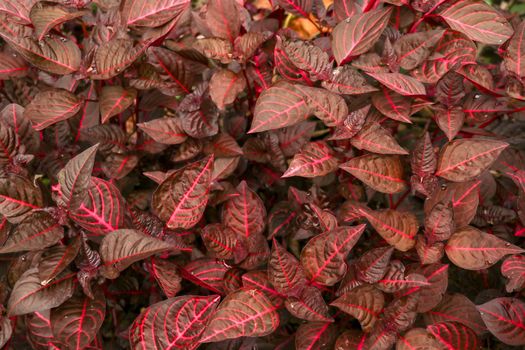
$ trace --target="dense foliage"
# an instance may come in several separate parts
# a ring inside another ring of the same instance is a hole
[[[525,25],[519,1],[489,3],[478,0],[250,0],[212,0],[192,3],[188,0],[0,0],[0,347],[16,349],[225,349],[370,350],[510,349],[525,346]]]

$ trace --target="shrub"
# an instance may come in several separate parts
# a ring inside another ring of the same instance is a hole
[[[525,22],[520,19],[521,5],[513,1],[489,5],[481,0],[294,0],[256,1],[214,0],[192,3],[187,0],[13,0],[0,2],[0,268],[0,347],[46,349],[393,349],[503,349],[525,345],[525,213],[525,156],[523,144],[525,100]]]

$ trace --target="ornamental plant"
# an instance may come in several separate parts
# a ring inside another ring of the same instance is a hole
[[[211,0],[191,3],[187,0],[0,0],[0,337],[0,346],[9,349],[156,349],[439,350],[510,349],[525,346],[525,23],[519,15],[525,11],[519,2],[468,0]]]

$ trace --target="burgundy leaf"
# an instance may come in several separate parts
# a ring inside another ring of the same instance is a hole
[[[81,240],[79,235],[68,245],[58,245],[46,250],[43,254],[41,259],[38,265],[39,277],[42,283],[46,284],[57,276],[66,269],[69,264],[75,259],[79,251]]]
[[[156,259],[152,256],[151,263],[151,273],[167,297],[170,298],[174,297],[181,289],[181,283],[182,279],[178,271],[177,265],[167,260],[161,259]]]
[[[189,5],[189,1],[183,0],[170,0],[155,2],[150,2],[146,0],[126,0],[124,3],[122,13],[122,21],[126,26],[149,27],[157,27],[165,24],[181,14]]]
[[[486,332],[486,328],[481,317],[480,313],[476,308],[475,304],[462,294],[445,295],[445,296],[440,304],[431,310],[424,314],[425,323],[428,325],[436,324],[442,322],[455,322],[463,324],[471,329],[479,335],[481,335]]]
[[[506,290],[510,293],[514,291],[518,291],[525,288],[525,256],[521,255],[514,255],[505,259],[501,266],[501,272],[508,280],[506,284]]]
[[[474,331],[463,324],[455,322],[443,322],[433,325],[427,326],[427,331],[431,334],[445,347],[456,349],[461,349],[470,350],[479,349],[479,341]]]
[[[28,64],[22,58],[15,54],[9,54],[4,52],[0,52],[0,80],[15,78],[21,78],[27,75],[29,70]]]
[[[452,202],[444,203],[441,202],[436,204],[426,216],[425,219],[425,236],[430,244],[438,241],[444,241],[448,240],[455,230],[454,214]]]
[[[0,254],[31,250],[29,251],[38,250],[51,246],[58,242],[63,236],[64,231],[62,226],[53,219],[51,215],[43,211],[35,211],[28,216],[13,230],[4,244],[0,249]]]
[[[228,134],[224,133],[221,133],[215,136],[211,142],[205,145],[204,152],[208,154],[212,153],[217,157],[233,157],[243,155],[243,151],[242,149],[234,138]]]
[[[396,345],[396,350],[433,350],[442,349],[441,345],[436,338],[435,338],[426,330],[422,328],[413,328],[401,336],[400,335]]]
[[[415,245],[415,237],[419,227],[419,224],[415,215],[409,212],[404,212],[388,209],[387,210],[377,211],[369,211],[361,210],[361,212],[379,234],[391,245],[401,251],[407,251]]]
[[[333,70],[329,78],[322,81],[322,86],[328,90],[339,94],[358,95],[377,91],[377,89],[369,84],[365,78],[355,69],[348,65],[344,65]]]
[[[511,244],[491,234],[485,233],[471,226],[467,226],[457,231],[456,231],[448,241],[445,250],[448,257],[454,264],[464,269],[471,270],[478,270],[485,269],[493,265],[506,255],[513,254],[519,254],[525,252],[525,250],[517,246]]]
[[[117,277],[119,273],[135,262],[142,260],[154,254],[175,248],[171,244],[141,233],[137,231],[128,229],[120,229],[107,234],[102,240],[99,250],[103,263],[103,267],[102,274],[108,278],[113,279]]]
[[[424,85],[419,81],[409,76],[399,73],[371,73],[366,73],[375,79],[388,88],[401,95],[406,96],[411,96],[426,95],[426,90]]]
[[[0,35],[10,46],[24,57],[24,59],[39,69],[55,74],[65,75],[75,72],[80,68],[81,62],[81,53],[79,48],[76,43],[62,36],[49,35],[40,41],[35,40],[29,37],[21,37],[16,35],[12,35],[12,29],[7,26],[4,22],[0,27]]]
[[[200,220],[203,214],[208,200],[208,196],[214,157],[212,155],[200,161],[192,163],[168,176],[157,189],[153,194],[152,205],[156,213],[162,220],[166,221],[166,225],[170,228],[191,228]]]
[[[133,63],[148,47],[144,44],[138,44],[137,46],[133,46],[133,42],[131,39],[115,37],[114,38],[102,44],[96,51],[92,67],[90,68],[91,78],[96,80],[109,79],[119,74]],[[145,4],[145,1],[140,1]]]
[[[388,131],[381,127],[379,123],[373,122],[364,126],[351,140],[351,144],[356,148],[366,150],[370,152],[381,154],[393,154],[404,155],[408,154],[408,151],[401,147]]]
[[[337,328],[333,323],[319,322],[308,322],[310,323],[305,323],[299,326],[295,335],[295,349],[300,350],[327,350],[332,348],[337,336]]]
[[[83,16],[86,12],[80,11],[71,11],[66,7],[58,5],[49,5],[41,3],[37,3],[31,9],[29,16],[35,29],[34,35],[40,42],[52,28],[64,22]]]
[[[124,201],[118,189],[112,183],[95,177],[91,177],[91,182],[87,192],[87,196],[78,209],[69,212],[69,216],[76,223],[94,235],[103,235],[118,229],[124,226]]]
[[[34,184],[27,179],[17,175],[10,175],[6,177],[0,177],[0,214],[4,216],[10,223],[18,223],[24,220],[29,215],[32,210],[40,208],[43,204],[42,192],[39,187],[34,186]]]
[[[377,282],[383,278],[390,263],[390,259],[394,251],[394,247],[386,247],[376,248],[371,250],[359,257],[355,263],[356,273],[357,278],[361,281],[372,284]]]
[[[317,177],[324,176],[336,170],[338,166],[338,161],[330,147],[324,142],[324,141],[310,142],[302,149],[300,153],[296,154],[290,164],[287,170],[282,177],[302,176],[303,177]]]
[[[329,59],[329,55],[319,47],[300,40],[290,41],[282,41],[279,37],[276,47],[276,51],[289,66],[293,66],[309,74],[310,78],[317,80],[322,80],[328,77],[332,69],[332,63]],[[282,72],[285,67],[277,67]],[[281,2],[285,2],[289,0],[281,0]],[[303,0],[307,2],[311,0]]]
[[[411,102],[410,98],[399,94],[392,91],[384,87],[381,92],[376,93],[372,95],[372,102],[375,108],[376,108],[384,115],[394,120],[408,123],[412,123],[409,117],[412,113],[411,108]]]
[[[4,2],[0,4],[0,13],[2,12],[16,18],[15,21],[24,24],[30,24],[29,13],[32,7],[37,1],[35,0],[17,0],[13,1]]]
[[[523,77],[525,74],[525,47],[524,43],[525,37],[525,22],[522,21],[518,27],[516,28],[515,32],[510,40],[505,53],[504,59],[504,63],[507,70],[514,73],[519,77]]]
[[[503,150],[508,147],[508,143],[500,141],[487,139],[463,139],[450,142],[443,148],[440,154],[436,175],[444,178],[450,181],[459,182],[464,182],[472,179],[476,177],[493,164]]]
[[[299,152],[302,147],[306,144],[311,137],[315,129],[315,123],[311,122],[303,122],[286,128],[280,129],[276,131],[279,142],[279,146],[285,156],[292,156]]]
[[[11,324],[11,320],[7,317],[2,316],[0,319],[0,347],[3,347],[10,339],[12,335],[12,331],[13,331]]]
[[[343,140],[352,138],[364,127],[368,113],[370,109],[370,104],[364,107],[350,113],[345,120],[342,125],[338,126],[335,130],[333,134],[330,138],[330,140]]]
[[[137,93],[135,89],[129,88],[124,88],[120,86],[104,86],[101,91],[99,99],[100,99],[101,122],[105,123],[112,117],[122,112],[132,105],[135,100]]]
[[[8,104],[0,113],[0,121],[11,127],[15,132],[18,137],[18,146],[23,144],[29,152],[36,152],[40,146],[40,139],[38,133],[32,128],[30,120],[24,116],[24,109],[22,106],[15,104]]]
[[[313,0],[277,0],[277,4],[281,7],[286,11],[293,14],[305,17],[305,18],[309,18],[309,14],[311,13],[313,6]]]
[[[210,80],[210,97],[220,110],[224,110],[226,106],[232,104],[240,93],[246,89],[246,81],[242,74],[232,72],[231,70],[226,69],[222,69],[215,72]]]
[[[237,3],[235,0],[212,0],[208,3],[206,15],[206,24],[213,36],[229,40],[232,44],[238,36],[241,24],[241,19],[238,13],[239,11]]]
[[[402,69],[409,70],[414,69],[426,60],[430,54],[431,50],[441,38],[444,34],[444,30],[433,30],[425,32],[411,33],[403,36],[396,41],[393,48],[397,57],[397,62]]]
[[[58,182],[60,186],[59,195],[59,203],[64,205],[67,209],[72,210],[78,209],[84,201],[88,195],[87,191],[91,183],[91,175],[94,165],[98,144],[87,149],[70,160],[66,165],[57,175]]]
[[[444,132],[450,142],[457,135],[463,125],[465,116],[464,111],[460,108],[447,108],[443,106],[434,106],[435,116],[435,120],[439,128]]]
[[[38,268],[34,267],[29,269],[22,274],[14,286],[8,302],[8,314],[13,316],[26,314],[37,311],[43,311],[58,306],[71,297],[74,291],[74,281],[75,273],[66,274],[58,277],[46,284],[42,284],[38,272]]]
[[[379,281],[377,283],[376,287],[381,290],[388,293],[392,293],[399,292],[405,290],[409,288],[417,289],[418,287],[430,285],[427,281],[425,277],[419,274],[414,274],[404,275],[404,268],[399,268],[400,264],[396,264],[392,263],[386,273],[384,277]]]
[[[277,305],[281,306],[283,301],[284,295],[275,290],[268,278],[267,270],[256,270],[247,272],[242,275],[242,286],[246,288],[254,288],[263,292],[267,297],[273,305]]]
[[[216,259],[206,258],[202,258],[193,261],[184,266],[181,270],[183,277],[198,285],[207,289],[215,293],[222,294],[224,289],[223,282],[225,273],[228,271],[229,267],[223,262]]]
[[[41,92],[36,96],[26,108],[24,112],[24,117],[28,118],[32,123],[34,129],[39,131],[49,126],[72,117],[82,108],[83,100],[70,92],[63,90],[55,89]]]
[[[248,253],[247,248],[247,243],[243,238],[245,237],[238,234],[226,225],[220,224],[209,224],[202,230],[201,235],[203,242],[211,256],[220,259],[233,259],[237,262],[242,261]]]
[[[157,142],[164,144],[180,144],[184,142],[188,137],[182,128],[180,120],[177,118],[159,118],[146,122],[142,123],[138,123],[137,126]]]
[[[35,349],[44,350],[48,350],[50,346],[55,346],[57,345],[52,332],[50,320],[50,310],[44,310],[46,311],[36,312],[32,313],[25,316],[25,323],[28,331],[27,336],[28,340]]]
[[[330,316],[328,307],[323,298],[321,291],[315,287],[308,286],[304,289],[299,297],[289,297],[285,302],[286,309],[295,317],[309,321],[330,322],[334,321],[332,317]]]
[[[306,119],[309,112],[304,99],[294,86],[288,83],[283,82],[275,85],[264,91],[257,100],[254,112],[254,117],[249,133],[261,132],[268,130],[277,129],[296,124]]]
[[[399,156],[382,155],[368,154],[359,157],[353,158],[349,161],[341,165],[340,168],[348,172],[372,188],[380,192],[387,193],[395,193],[402,192],[406,187],[405,179],[403,181],[403,168]]]
[[[492,300],[477,307],[486,326],[493,335],[505,344],[517,346],[525,344],[525,304],[521,299],[506,297],[500,297]]]
[[[229,227],[237,234],[245,237],[256,236],[264,232],[266,214],[266,210],[263,202],[256,192],[250,189],[245,181],[243,181],[236,187],[236,192],[225,204],[222,211],[222,220],[223,224]]]
[[[106,302],[104,294],[100,288],[97,288],[93,300],[85,295],[76,296],[68,300],[58,307],[52,310],[50,318],[54,336],[58,340],[67,347],[71,349],[82,349],[89,345],[94,339],[105,318],[106,306]]]
[[[373,329],[378,317],[384,306],[385,300],[382,292],[370,285],[363,285],[357,287],[346,293],[331,303],[330,305],[334,306],[346,313],[356,318],[365,332],[369,332]]]
[[[222,301],[217,310],[213,315],[208,323],[200,341],[204,343],[209,342],[216,342],[227,339],[232,339],[244,336],[253,337],[266,335],[271,333],[276,330],[279,325],[279,316],[275,307],[262,292],[256,289],[242,288],[230,294]]]
[[[469,0],[459,0],[438,14],[447,22],[451,28],[464,34],[471,39],[486,44],[491,44],[500,45],[511,37],[513,33],[513,29],[504,16],[499,13],[486,3]]]
[[[200,296],[186,295],[168,299],[152,305],[142,312],[134,321],[129,331],[130,345],[132,349],[167,349],[172,347],[176,348],[195,349],[199,346],[199,339],[219,302],[220,297],[215,295],[207,296]]]
[[[13,162],[15,157],[18,152],[19,141],[15,131],[16,130],[12,128],[5,123],[0,121],[0,148],[3,150],[0,154],[0,165],[6,166]]]
[[[306,278],[302,267],[297,258],[283,247],[279,245],[275,239],[273,241],[273,248],[268,263],[268,278],[274,287],[278,292],[288,296],[294,296],[299,297],[305,286]]]
[[[412,172],[417,175],[421,177],[426,175],[433,174],[437,168],[437,158],[428,132],[425,133],[417,142],[412,152],[411,157],[411,164]]]
[[[342,279],[347,267],[344,261],[352,248],[357,242],[364,231],[366,225],[361,225],[353,227],[340,227],[314,237],[310,240],[302,250],[300,260],[306,275],[309,280],[316,283],[328,286],[333,285]]]
[[[422,313],[426,312],[432,309],[440,303],[448,286],[448,269],[449,265],[437,263],[426,265],[415,264],[407,266],[407,273],[415,273],[425,276],[429,285],[418,287],[419,301],[417,308],[417,312]]]
[[[348,114],[348,108],[344,99],[340,96],[323,89],[298,85],[294,87],[303,94],[307,106],[313,114],[323,121],[326,126],[335,126],[340,124],[344,121]]]
[[[339,23],[334,29],[332,33],[332,48],[338,65],[342,65],[350,60],[354,57],[364,53],[371,49],[386,27],[390,18],[392,12],[392,8],[388,7],[387,8],[379,9],[360,14],[356,14],[346,20]]]

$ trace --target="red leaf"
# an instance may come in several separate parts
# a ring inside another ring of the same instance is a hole
[[[372,102],[375,107],[384,115],[394,120],[408,123],[412,123],[409,117],[412,113],[411,108],[411,102],[410,98],[404,96],[394,92],[386,88],[382,88],[382,91],[372,95]]]
[[[200,296],[186,295],[168,299],[152,305],[142,312],[134,321],[129,331],[130,345],[132,349],[168,349],[172,347],[188,349],[196,349],[199,344],[199,339],[207,324],[216,308],[220,298],[216,295],[206,296]]]
[[[49,126],[64,120],[66,120],[75,115],[81,108],[84,102],[78,97],[70,92],[65,90],[54,89],[52,90],[44,91],[37,94],[31,102],[26,108],[24,112],[24,116],[31,120],[34,129],[39,131],[44,129]]]
[[[486,44],[490,44],[501,45],[510,38],[513,33],[513,29],[504,16],[495,10],[489,5],[483,2],[479,2],[470,0],[459,0],[438,14],[447,22],[451,28],[464,34],[471,39]]]
[[[164,144],[181,144],[187,140],[188,136],[184,131],[181,125],[180,119],[176,118],[159,118],[146,122],[142,123],[138,123],[137,126],[157,142]]]
[[[264,233],[266,214],[266,210],[263,202],[259,196],[252,190],[248,186],[244,180],[236,187],[237,193],[230,198],[224,205],[222,212],[222,220],[223,224],[231,228],[237,234],[245,237],[256,236]]]
[[[338,160],[334,155],[334,153],[330,147],[323,141],[309,142],[301,151],[301,152],[295,155],[286,172],[281,176],[284,177],[300,176],[310,178],[324,176],[336,170],[338,166]]]
[[[444,178],[450,181],[459,182],[463,182],[471,180],[479,175],[493,164],[503,150],[510,145],[505,142],[488,139],[463,139],[450,142],[444,147],[440,153],[438,167],[436,175]]]
[[[246,81],[242,74],[238,73],[237,74],[227,69],[220,69],[215,72],[211,78],[209,88],[210,97],[220,110],[224,110],[226,106],[232,104],[240,93],[246,89]]]
[[[403,168],[399,156],[383,155],[367,154],[362,156],[353,158],[348,162],[340,165],[340,168],[348,172],[372,188],[380,192],[387,193],[397,193],[401,192],[406,188],[406,184],[403,178]]]
[[[333,70],[329,78],[322,82],[323,87],[333,92],[341,94],[356,95],[368,93],[375,91],[378,89],[372,86],[371,86],[363,76],[354,68],[348,65],[344,65]]]
[[[30,24],[31,22],[29,18],[29,13],[32,7],[38,0],[17,0],[13,1],[8,1],[0,3],[0,13],[4,13],[16,18],[15,21],[24,24]]]
[[[87,12],[81,11],[72,11],[65,6],[55,5],[50,5],[42,3],[37,3],[31,9],[29,16],[34,27],[34,35],[40,42],[52,28],[68,21],[83,16]]]
[[[507,70],[514,73],[519,77],[525,76],[525,22],[521,22],[516,29],[515,33],[510,40],[504,55],[504,63]]]
[[[513,254],[519,254],[525,252],[525,250],[509,243],[491,234],[485,233],[473,227],[467,226],[455,232],[449,240],[445,248],[446,253],[449,259],[456,265],[464,269],[471,270],[478,270],[485,269],[495,264],[506,255]]]
[[[433,30],[424,32],[411,33],[401,36],[394,44],[393,48],[397,57],[397,62],[402,69],[411,70],[415,68],[425,61],[430,54],[431,51],[444,34],[445,30]]]
[[[371,49],[386,27],[390,18],[392,11],[391,7],[370,11],[362,14],[357,14],[338,24],[334,29],[332,33],[332,49],[338,65],[342,65],[350,60],[354,57],[364,53]]]
[[[243,288],[230,294],[222,301],[217,310],[211,318],[199,342],[205,343],[210,342],[216,342],[228,339],[233,339],[245,336],[248,337],[259,337],[267,335],[276,330],[279,325],[279,316],[275,307],[261,291],[255,289]]]
[[[418,220],[415,215],[409,212],[403,212],[390,209],[382,210],[383,211],[360,210],[361,214],[363,214],[378,233],[391,245],[401,251],[409,251],[415,244],[415,239],[419,226]]]
[[[305,286],[306,278],[303,269],[298,260],[295,256],[279,245],[275,239],[273,241],[273,248],[268,263],[268,278],[276,290],[281,293],[288,296],[294,296],[299,297]]]
[[[106,235],[102,240],[99,250],[101,257],[103,261],[102,274],[107,278],[113,279],[117,277],[119,273],[135,262],[145,259],[151,255],[176,248],[168,243],[144,234],[134,230],[126,229],[120,229],[112,232]]]
[[[506,290],[510,293],[521,290],[525,288],[525,256],[521,255],[514,255],[505,259],[501,266],[501,272],[508,280],[506,284]]]
[[[249,133],[259,132],[286,127],[300,122],[306,119],[309,113],[306,103],[301,95],[293,85],[284,82],[280,82],[266,90],[260,95],[256,102],[252,124]]]
[[[17,135],[18,146],[23,145],[26,147],[27,151],[32,153],[38,151],[40,143],[39,133],[34,130],[29,119],[24,116],[24,109],[22,106],[15,104],[8,104],[0,113],[0,120],[13,129]]]
[[[444,132],[450,142],[456,136],[462,127],[464,122],[465,116],[464,111],[460,108],[447,108],[443,106],[434,107],[435,116],[435,120],[439,128]]]
[[[465,296],[464,295],[455,293],[456,294],[446,295],[445,296],[440,304],[431,310],[424,314],[424,319],[426,324],[429,325],[447,321],[460,323],[470,328],[479,335],[481,335],[486,332],[486,328],[480,315],[480,312],[476,309],[476,305]]]
[[[506,297],[500,297],[492,300],[477,307],[485,324],[491,333],[499,340],[506,344],[516,346],[525,345],[525,304],[521,299]]]
[[[300,260],[306,275],[309,280],[316,283],[328,286],[332,286],[342,279],[347,267],[344,261],[352,248],[357,242],[364,231],[365,225],[350,227],[340,227],[316,236],[309,240],[305,247],[302,249]]]
[[[29,215],[32,210],[40,208],[43,204],[43,200],[42,193],[39,187],[34,186],[32,182],[23,177],[16,175],[10,175],[6,177],[0,177],[0,214],[4,216],[10,223],[18,223],[25,219]]]
[[[277,4],[286,11],[293,14],[308,18],[312,10],[313,4],[313,0],[276,0]]]
[[[157,27],[165,24],[178,16],[189,6],[190,2],[186,0],[172,0],[155,2],[151,2],[147,0],[126,0],[123,6],[122,15],[122,19],[125,25],[141,27]]]
[[[390,263],[391,257],[394,251],[394,247],[388,247],[373,248],[358,258],[354,265],[355,267],[357,278],[361,281],[372,284],[377,282],[383,278]]]
[[[385,129],[381,127],[379,123],[371,122],[363,127],[355,136],[351,138],[351,144],[356,148],[379,154],[392,154],[405,155],[409,153],[398,144],[394,137]]]
[[[53,245],[63,238],[64,231],[62,226],[53,219],[51,215],[44,211],[36,211],[31,214],[13,229],[8,238],[0,249],[0,254],[10,253],[14,252],[39,250]]]
[[[285,296],[277,291],[269,280],[267,270],[256,270],[247,272],[242,275],[242,286],[246,288],[254,288],[263,292],[267,297],[272,304],[276,306],[282,306],[282,303]]]
[[[290,297],[286,299],[285,304],[286,309],[294,316],[301,319],[309,321],[330,322],[334,322],[333,318],[330,315],[328,307],[324,300],[320,290],[315,287],[308,286],[304,289],[299,297]]]
[[[425,221],[425,236],[430,244],[440,241],[444,241],[448,240],[455,230],[454,214],[452,202],[444,203],[440,202],[434,206],[430,212],[426,214]]]
[[[53,335],[51,327],[50,318],[50,310],[46,310],[41,312],[36,312],[26,315],[24,320],[27,328],[27,334],[28,340],[36,349],[47,350],[51,347],[56,346],[56,342]]]
[[[399,73],[384,73],[380,72],[374,73],[368,72],[366,73],[375,79],[388,88],[401,95],[406,96],[417,96],[426,95],[426,90],[423,84],[419,81],[409,76]]]
[[[208,3],[206,15],[206,24],[213,36],[229,40],[233,44],[235,40],[239,35],[241,24],[241,17],[239,14],[239,9],[236,0],[212,0]]]
[[[28,74],[29,68],[26,62],[20,57],[15,54],[9,54],[4,52],[0,52],[0,79],[2,80],[14,78],[22,78]]]
[[[71,297],[74,291],[74,281],[75,273],[71,273],[66,275],[60,276],[46,284],[42,284],[38,274],[38,268],[34,267],[29,269],[22,274],[14,286],[7,304],[7,308],[9,316],[14,316],[26,314],[37,311],[41,311],[53,308],[58,306]]]
[[[66,269],[69,264],[75,259],[79,251],[81,240],[80,236],[77,236],[68,246],[58,245],[46,250],[43,254],[38,266],[39,273],[39,277],[43,284],[47,284],[48,283]]]
[[[90,78],[96,80],[109,79],[119,74],[133,63],[138,57],[142,55],[147,48],[147,44],[143,43],[134,46],[132,40],[127,38],[122,38],[115,36],[114,38],[101,44],[96,51],[93,64],[90,71],[91,75]],[[146,0],[140,1],[145,3]]]
[[[120,228],[124,226],[124,201],[118,189],[111,183],[95,177],[91,177],[91,184],[87,191],[87,195],[84,201],[79,208],[69,213],[70,218],[76,223],[94,235],[103,235]]]
[[[302,93],[308,107],[314,115],[323,121],[326,126],[334,126],[339,125],[344,121],[348,114],[348,108],[345,100],[341,96],[320,88],[309,87],[300,85],[296,85],[295,88]]]
[[[218,294],[224,294],[224,289],[223,282],[225,273],[228,271],[229,267],[223,262],[216,259],[206,258],[202,258],[193,261],[184,266],[184,267],[181,271],[183,277],[198,285]]]
[[[440,303],[448,286],[448,269],[449,265],[438,263],[426,265],[415,264],[409,265],[407,269],[407,273],[414,273],[422,275],[426,278],[429,285],[418,287],[419,301],[417,308],[417,313],[423,313],[429,311]]]
[[[434,350],[441,349],[441,345],[436,338],[435,338],[426,330],[422,328],[413,328],[401,336],[400,335],[396,345],[396,350]]]
[[[71,349],[84,349],[93,341],[105,318],[106,306],[106,300],[102,291],[99,287],[94,294],[94,300],[84,295],[74,297],[68,300],[57,308],[52,310],[50,318],[54,336],[58,340]]]
[[[124,88],[120,86],[108,86],[103,87],[100,94],[100,102],[101,122],[105,123],[112,117],[124,111],[133,104],[135,100],[137,95],[137,90],[130,88]]]
[[[333,323],[317,322],[308,322],[310,323],[305,323],[299,326],[295,335],[295,350],[327,350],[332,348],[337,336],[337,328]]]
[[[479,341],[474,331],[463,324],[455,322],[444,322],[428,326],[426,330],[430,333],[445,347],[453,349],[472,350],[479,349]]]
[[[152,256],[151,263],[151,273],[167,297],[170,298],[174,297],[181,289],[181,283],[182,279],[179,273],[177,265],[167,260],[160,259],[156,259]]]
[[[60,186],[59,195],[57,201],[59,205],[63,205],[69,210],[75,210],[79,208],[88,195],[87,191],[91,183],[91,175],[95,160],[96,153],[98,148],[98,144],[87,149],[70,160],[68,162],[64,168],[57,174],[57,179]]]
[[[334,306],[357,319],[362,327],[363,331],[368,332],[372,330],[385,304],[385,300],[382,292],[369,285],[362,285],[353,289],[331,303],[330,305]]]
[[[292,156],[299,152],[302,147],[309,141],[315,129],[316,123],[312,122],[304,122],[285,128],[277,130],[276,131],[277,136],[279,140],[279,147],[283,153],[286,157]]]
[[[247,248],[247,243],[242,235],[237,235],[237,233],[225,225],[219,224],[209,224],[201,231],[201,237],[205,246],[211,256],[220,259],[235,259],[236,262],[242,261],[248,253]]]
[[[192,163],[176,171],[165,179],[153,194],[152,202],[152,206],[158,216],[166,222],[167,227],[172,228],[191,228],[201,219],[207,204],[214,158],[213,155],[200,161]]]

